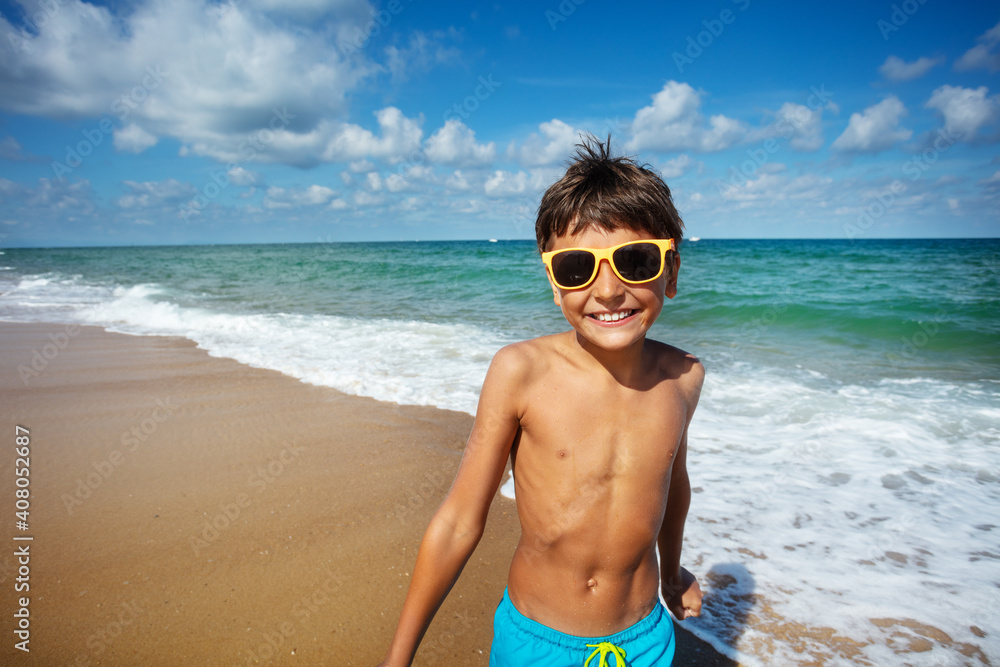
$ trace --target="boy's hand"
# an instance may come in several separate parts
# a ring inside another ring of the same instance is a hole
[[[703,594],[697,581],[693,574],[681,567],[678,576],[662,583],[662,592],[668,608],[677,620],[682,621],[689,617],[698,617],[701,611]]]

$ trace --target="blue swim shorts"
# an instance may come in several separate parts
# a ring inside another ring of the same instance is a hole
[[[609,667],[664,667],[672,664],[675,648],[675,639],[672,619],[660,601],[646,617],[628,628],[612,635],[603,637],[577,637],[558,632],[521,614],[514,606],[506,589],[494,617],[494,635],[490,658],[490,667],[582,667],[590,659],[588,667],[598,667],[603,664]],[[625,662],[611,648],[611,644],[625,656]]]

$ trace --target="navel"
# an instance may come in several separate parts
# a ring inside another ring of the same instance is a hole
[[[596,579],[594,578],[590,578],[587,583],[587,585],[589,589],[593,589],[597,587],[598,583]]]

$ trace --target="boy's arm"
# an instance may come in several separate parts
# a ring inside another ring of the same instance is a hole
[[[410,665],[419,644],[433,617],[456,581],[481,538],[491,502],[499,486],[519,423],[519,416],[515,401],[524,366],[518,354],[508,347],[496,354],[484,383],[474,425],[454,482],[444,501],[431,520],[420,546],[410,585],[392,642],[383,665]]]
[[[673,465],[666,510],[658,539],[660,562],[661,591],[668,608],[678,620],[700,615],[702,594],[696,578],[680,565],[684,526],[690,501],[691,488],[686,468],[687,435],[686,428]]]
[[[678,620],[700,615],[702,595],[699,585],[694,575],[680,565],[684,528],[691,498],[691,487],[687,469],[688,427],[699,397],[705,371],[699,362],[692,366],[692,379],[694,386],[689,404],[687,419],[673,463],[665,513],[658,538],[661,576],[661,591],[669,609]]]

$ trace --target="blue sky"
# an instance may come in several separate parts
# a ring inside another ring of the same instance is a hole
[[[532,238],[534,213],[543,190],[559,177],[581,133],[612,134],[615,146],[658,169],[671,187],[690,236],[712,238],[1000,237],[1000,7],[994,2],[895,2],[785,3],[739,0],[693,3],[614,3],[591,0],[504,3],[340,0],[163,0],[0,2],[0,246],[84,245],[502,238]]]

